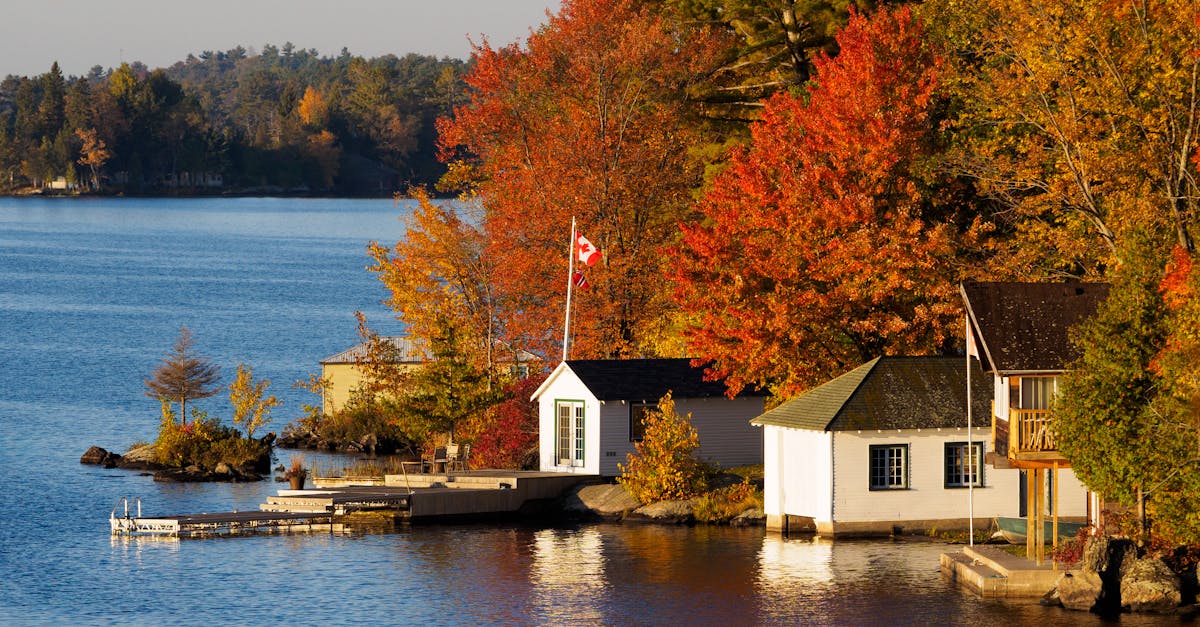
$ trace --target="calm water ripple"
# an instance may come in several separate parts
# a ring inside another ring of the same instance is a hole
[[[188,541],[109,538],[106,517],[120,496],[140,496],[148,515],[255,509],[278,484],[159,484],[137,473],[80,466],[78,456],[92,443],[115,449],[155,437],[158,404],[143,395],[142,381],[172,345],[182,324],[194,331],[198,349],[232,373],[237,363],[248,362],[283,401],[271,427],[279,428],[314,398],[289,386],[318,369],[317,361],[356,342],[353,310],[363,310],[382,334],[401,331],[380,302],[387,294],[365,267],[367,241],[393,242],[403,232],[398,217],[409,208],[388,201],[264,199],[0,199],[0,479],[4,500],[0,524],[0,624],[133,624],[137,625],[288,624],[738,625],[751,624],[1095,624],[1095,618],[1030,604],[983,601],[952,588],[937,574],[937,557],[945,546],[920,542],[846,542],[830,544],[766,535],[760,530],[598,524],[553,528],[501,525],[418,526],[387,534],[264,536]],[[227,403],[215,398],[197,405],[228,417]]]

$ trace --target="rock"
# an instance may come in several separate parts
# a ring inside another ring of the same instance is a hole
[[[1181,604],[1180,581],[1163,561],[1156,558],[1134,559],[1122,576],[1120,582],[1120,596],[1122,605],[1135,612],[1174,613]]]
[[[113,468],[120,456],[114,454],[99,446],[91,446],[80,458],[80,464],[99,465],[105,468]]]
[[[359,440],[358,445],[361,450],[373,455],[379,440],[377,438],[373,432],[365,435]]]
[[[670,500],[653,503],[639,508],[632,512],[632,518],[661,523],[678,524],[685,524],[694,522],[693,502],[689,500]]]
[[[227,463],[223,462],[219,462],[215,467],[213,471],[215,474],[224,475],[228,475],[235,474],[233,470]]]
[[[629,494],[625,487],[618,484],[595,484],[582,486],[569,492],[564,498],[563,507],[565,512],[575,514],[590,514],[606,518],[619,518],[639,507],[640,503]]]
[[[1084,611],[1089,611],[1095,606],[1103,587],[1103,582],[1097,573],[1084,570],[1065,573],[1059,580],[1056,587],[1058,598],[1064,608],[1073,610]]]
[[[766,513],[760,508],[753,508],[740,513],[730,521],[730,525],[735,527],[750,526],[763,526],[766,522]]]
[[[121,458],[117,465],[119,468],[133,470],[159,470],[165,468],[160,464],[154,462],[155,448],[154,444],[144,444],[146,445],[137,446],[130,448]]]

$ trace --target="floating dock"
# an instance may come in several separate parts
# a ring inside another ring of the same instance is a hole
[[[180,537],[196,537],[250,533],[277,533],[344,530],[348,517],[361,512],[383,512],[399,520],[422,522],[451,519],[484,518],[515,514],[529,502],[555,499],[574,486],[596,480],[596,476],[555,473],[481,470],[442,474],[392,475],[377,479],[315,478],[315,489],[281,490],[262,504],[257,512],[230,512],[148,517],[142,515],[140,500],[126,498],[119,502],[109,517],[112,535],[150,535]]]

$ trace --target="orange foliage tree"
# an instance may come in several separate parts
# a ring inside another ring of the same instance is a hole
[[[780,94],[769,100],[760,120],[752,126],[752,146],[733,152],[729,164],[698,204],[708,220],[685,227],[675,270],[677,301],[692,318],[686,335],[694,354],[709,362],[711,375],[725,377],[732,394],[748,384],[758,384],[788,395],[881,354],[926,354],[952,343],[960,333],[953,261],[960,238],[978,226],[956,226],[933,186],[920,175],[934,150],[932,113],[942,60],[923,43],[923,28],[908,9],[878,12],[873,18],[855,14],[838,37],[841,55],[817,59],[815,84],[806,95]]]
[[[486,208],[487,256],[497,260],[493,277],[508,333],[515,343],[552,354],[561,342],[571,218],[577,217],[580,231],[603,251],[603,263],[588,270],[589,290],[579,293],[572,323],[573,357],[598,357],[656,353],[654,336],[672,306],[664,282],[662,247],[677,236],[676,222],[687,215],[701,171],[689,154],[698,130],[687,95],[694,80],[716,65],[723,45],[712,31],[663,18],[644,3],[627,0],[566,0],[559,12],[521,46],[492,47],[485,41],[474,47],[474,68],[467,77],[471,99],[438,124],[443,159],[451,163],[452,177],[468,181]]]
[[[420,203],[407,218],[405,236],[390,249],[372,242],[369,251],[375,262],[369,269],[377,273],[392,295],[387,301],[413,337],[431,340],[448,326],[454,328],[477,365],[494,371],[494,352],[498,335],[497,304],[493,285],[495,262],[485,253],[486,237],[482,230],[458,215],[452,207],[436,204],[422,189],[409,192]]]

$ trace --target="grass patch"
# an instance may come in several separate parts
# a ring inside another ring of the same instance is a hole
[[[763,497],[762,492],[749,481],[708,492],[697,498],[693,507],[694,515],[697,521],[709,523],[724,523],[728,522],[738,515],[750,509],[761,509],[763,505]]]

